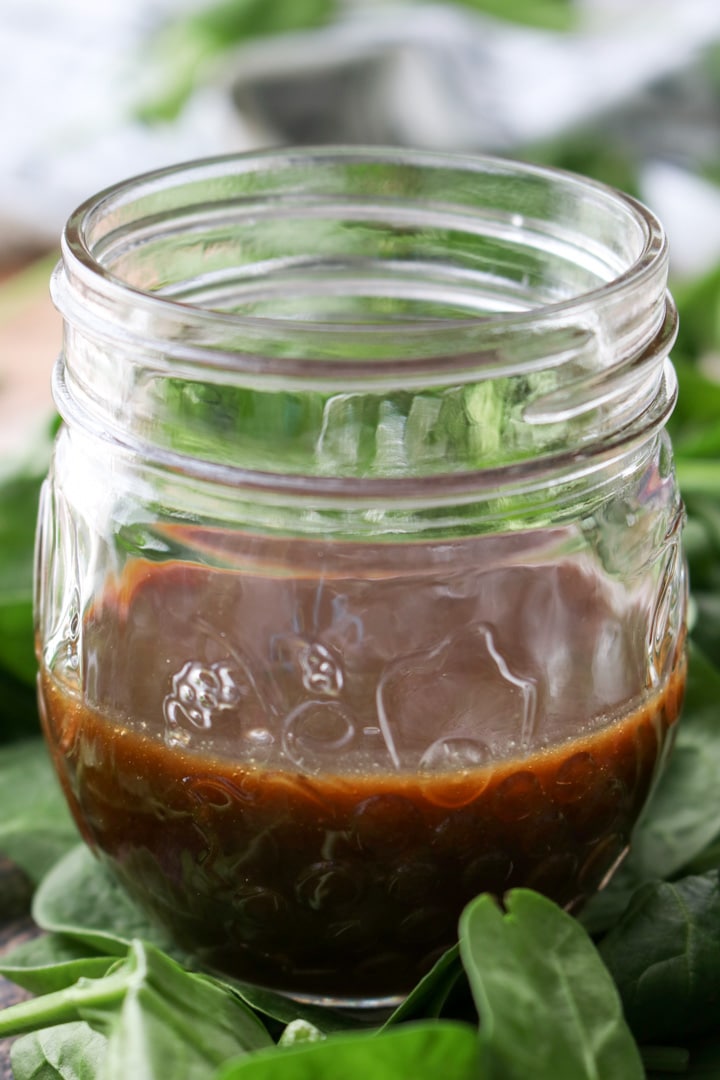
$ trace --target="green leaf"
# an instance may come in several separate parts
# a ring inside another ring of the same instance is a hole
[[[597,131],[583,128],[551,139],[527,148],[523,156],[538,164],[567,170],[593,178],[636,197],[640,197],[640,177],[641,161],[636,148],[618,134],[608,131],[605,139],[598,141]]]
[[[720,701],[720,672],[694,647],[690,655],[687,689],[682,718],[679,724],[674,750],[649,807],[632,838],[632,861],[641,877],[662,879],[676,874],[720,833]]]
[[[21,459],[0,462],[0,743],[37,732],[39,728],[35,690],[37,665],[34,653],[33,599],[34,544],[39,494],[43,476],[48,467],[53,424],[42,437],[23,450]],[[4,310],[13,310],[13,293],[4,288],[0,293],[0,319]],[[44,261],[41,268],[43,280],[47,281],[48,267]],[[28,275],[36,285],[34,272]]]
[[[688,877],[678,882],[647,885],[637,892],[621,921],[608,934],[600,945],[600,952],[618,987],[627,1019],[637,1038],[643,1041],[671,1040],[710,1033],[717,1029],[720,1012],[720,891],[716,871],[702,876]]]
[[[469,1025],[438,1021],[403,1025],[378,1035],[368,1034],[334,1035],[321,1042],[291,1047],[281,1050],[263,1051],[227,1065],[219,1071],[216,1080],[350,1080],[441,1080],[477,1080],[477,1035]]]
[[[678,457],[685,455],[696,457],[716,455],[720,452],[720,437],[717,421],[720,410],[720,384],[710,379],[689,360],[683,360],[675,356],[675,366],[680,386],[677,406],[669,426],[675,451]]]
[[[309,1024],[326,1034],[366,1026],[366,1021],[328,1007],[295,1001],[271,990],[254,986],[221,976],[217,979],[238,995],[241,1000],[256,1011],[277,1022],[287,1025],[299,1020]]]
[[[31,1033],[17,1040],[12,1046],[11,1059],[15,1080],[97,1080],[102,1068],[107,1045],[106,1037],[95,1031],[83,1022],[76,1022]]]
[[[531,25],[550,30],[569,30],[575,25],[576,21],[572,0],[455,0],[459,5],[505,20],[525,25]]]
[[[269,1035],[257,1018],[223,987],[206,977],[189,973],[153,946],[137,941],[133,943],[126,958],[100,979],[82,979],[72,986],[13,1006],[0,1013],[0,1036],[20,1034],[82,1019],[109,1040],[100,1075],[101,1080],[195,1080],[207,1080],[213,1069],[229,1058],[272,1045]]]
[[[440,957],[429,972],[419,981],[407,997],[395,1010],[385,1023],[384,1028],[413,1019],[440,1016],[449,995],[462,974],[462,968],[459,955],[459,946],[455,945]]]
[[[154,75],[156,88],[149,93],[138,109],[139,118],[147,122],[168,121],[177,115],[196,86],[211,75],[213,64],[222,53],[234,46],[277,33],[286,33],[321,26],[331,21],[337,9],[337,0],[221,0],[174,21],[161,30],[152,45],[144,67]]]
[[[673,289],[674,296],[680,317],[678,335],[674,351],[675,360],[688,361],[695,364],[706,353],[715,351],[720,344],[720,262],[707,273],[681,284],[676,283]]]
[[[631,855],[614,874],[609,884],[600,892],[591,898],[578,914],[578,919],[590,934],[598,936],[604,933],[617,922],[626,909],[633,894],[647,881],[634,866]]]
[[[34,652],[32,600],[33,596],[34,546],[38,502],[43,475],[33,471],[28,474],[22,472],[0,479],[0,667],[28,684],[34,684],[37,668]]]
[[[0,747],[0,851],[16,863],[35,881],[66,852],[77,843],[78,835],[54,772],[44,742],[38,738]]]
[[[581,921],[593,934],[608,929],[624,911],[636,889],[646,882],[663,880],[696,863],[720,835],[720,786],[717,781],[720,770],[720,673],[694,646],[690,651],[687,689],[682,717],[679,723],[673,752],[656,789],[633,834],[630,854],[605,890],[591,900],[581,915]]]
[[[124,955],[133,939],[140,938],[170,952],[172,948],[166,933],[143,914],[109,872],[84,845],[77,845],[45,875],[36,892],[33,903],[33,916],[37,924],[46,931],[68,936],[104,954]],[[185,959],[185,955],[177,952],[178,958]]]
[[[42,994],[66,988],[82,977],[97,978],[105,974],[110,967],[117,962],[117,957],[89,953],[88,947],[82,945],[70,938],[57,934],[44,934],[19,945],[9,953],[0,957],[0,974],[35,994]]]
[[[720,661],[720,592],[703,592],[696,590],[692,596],[697,613],[697,620],[693,632],[693,639],[715,665]]]
[[[692,588],[691,607],[694,611],[694,620],[691,630],[692,639],[716,666],[720,667],[720,490],[720,465],[717,460],[707,461],[685,459],[678,462],[683,494],[688,514],[683,540],[688,563]]]
[[[27,685],[33,685],[37,672],[37,663],[34,652],[33,642],[32,585],[32,576],[27,580],[23,569],[22,577],[17,579],[17,592],[11,593],[7,587],[8,581],[4,582],[5,588],[0,597],[0,663],[5,671]],[[2,571],[4,562],[0,560],[0,577],[7,577]],[[25,589],[25,584],[29,585],[29,589]],[[0,581],[0,589],[4,583]]]
[[[506,914],[490,895],[481,896],[466,908],[460,920],[460,950],[480,1016],[481,1061],[489,1078],[510,1080],[606,1080],[642,1080],[644,1073],[637,1048],[623,1017],[620,1000],[611,979],[589,937],[577,921],[548,900],[529,890],[513,890],[505,896]]]

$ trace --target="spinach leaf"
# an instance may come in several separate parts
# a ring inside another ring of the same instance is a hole
[[[123,956],[133,938],[140,938],[167,951],[172,949],[167,934],[143,914],[109,872],[84,845],[76,845],[47,874],[36,891],[33,903],[33,916],[40,929],[70,937],[101,953]],[[185,959],[185,955],[175,950],[179,959]]]
[[[219,1071],[215,1080],[336,1080],[423,1080],[477,1080],[477,1034],[469,1025],[443,1021],[403,1025],[381,1034],[338,1035],[329,1037],[324,1041],[257,1053],[228,1064]]]
[[[510,1080],[592,1080],[641,1080],[644,1074],[638,1050],[623,1017],[619,996],[592,942],[577,921],[548,900],[528,890],[517,889],[505,895],[505,914],[492,896],[483,895],[466,907],[460,922],[460,951],[479,1012],[481,1061],[489,1078]]]
[[[383,1026],[385,1028],[401,1022],[422,1017],[439,1017],[451,991],[463,973],[459,955],[459,946],[455,945],[440,957],[429,972],[419,981],[407,997],[395,1010]]]
[[[107,1038],[81,1021],[33,1032],[19,1039],[14,1043],[11,1052],[11,1061],[15,1080],[96,1080],[101,1072],[107,1045]]]
[[[670,426],[675,451],[678,456],[694,458],[716,457],[720,452],[720,432],[716,421],[720,412],[720,384],[704,375],[696,364],[697,355],[691,360],[675,355],[674,363],[682,391]]]
[[[705,356],[715,352],[720,345],[720,262],[706,273],[686,281],[674,283],[673,293],[680,317],[677,340],[673,350],[674,361],[679,364],[695,365]],[[697,398],[690,402],[689,394],[681,395],[670,423],[670,428],[674,435],[686,425],[691,427],[693,423],[693,407],[697,405],[704,416],[704,403]]]
[[[0,958],[0,974],[35,994],[42,994],[62,989],[73,984],[81,977],[99,978],[117,961],[117,956],[105,956],[94,953],[88,956],[88,949],[70,938],[57,934],[45,934],[18,945],[14,950]]]
[[[688,877],[675,883],[664,882],[645,886],[636,893],[622,919],[607,935],[599,946],[600,953],[615,981],[622,999],[626,1017],[636,1037],[642,1041],[671,1040],[699,1034],[708,1034],[717,1029],[720,1006],[720,885],[717,871],[701,876]]]
[[[159,89],[143,101],[138,110],[138,117],[148,123],[170,120],[177,115],[195,87],[212,70],[211,66],[223,52],[236,45],[275,33],[288,32],[320,26],[330,21],[336,13],[338,0],[243,0],[218,0],[171,22],[160,31],[151,46],[147,60],[155,76],[155,84]]]
[[[688,515],[683,541],[689,567],[692,588],[691,601],[695,617],[691,630],[692,638],[716,666],[720,664],[720,465],[717,460],[710,462],[700,462],[687,459],[677,462]]]
[[[32,601],[33,597],[34,543],[39,495],[43,478],[49,464],[52,434],[56,426],[54,420],[52,425],[24,451],[21,459],[0,463],[0,682],[14,681],[34,689],[37,666],[34,653]],[[0,696],[0,742],[19,731],[29,734],[38,730],[37,709],[33,698],[22,696],[16,691],[10,700]],[[43,278],[47,265],[43,262]]]
[[[50,460],[51,438],[56,426],[55,421],[23,451],[22,458],[0,461],[0,743],[35,734],[39,728],[35,686],[37,667],[34,650],[33,610],[34,541],[40,488]],[[44,289],[50,266],[44,259],[39,268]],[[0,298],[0,319],[4,301],[9,300],[4,291]],[[35,268],[27,274],[28,281],[35,282]]]
[[[25,682],[34,683],[36,664],[33,648],[33,626],[32,607],[34,538],[41,479],[34,475],[28,476],[20,474],[0,481],[0,549],[2,556],[0,563],[0,666]]]
[[[632,859],[641,874],[647,878],[666,878],[677,873],[720,833],[720,725],[718,721],[718,705],[720,701],[720,672],[702,656],[697,648],[691,650],[684,712],[678,728],[674,750],[649,807],[633,837]]]
[[[261,987],[252,986],[221,975],[217,980],[233,991],[247,1005],[269,1019],[288,1025],[299,1020],[309,1024],[325,1034],[359,1027],[366,1028],[368,1022],[351,1014],[340,1012],[332,1008],[308,1003],[297,1002],[271,990]]]
[[[126,958],[98,979],[81,979],[71,987],[14,1005],[0,1013],[0,1037],[39,1030],[47,1027],[82,1020],[109,1039],[100,1075],[103,1080],[161,1080],[208,1080],[212,1070],[230,1058],[272,1045],[269,1035],[256,1016],[224,988],[210,978],[189,973],[154,947],[137,941],[132,944]]]
[[[77,843],[78,835],[50,762],[44,743],[39,737],[30,740],[9,744],[0,748],[0,851],[16,863],[35,881],[66,852]]]
[[[589,902],[580,919],[592,933],[606,930],[622,914],[635,890],[645,882],[663,880],[676,875],[700,857],[720,837],[720,786],[717,781],[720,770],[720,725],[718,721],[718,704],[720,700],[720,673],[695,646],[690,651],[687,689],[683,714],[678,727],[674,749],[656,790],[633,834],[630,854],[607,888]]]

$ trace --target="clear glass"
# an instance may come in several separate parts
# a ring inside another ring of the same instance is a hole
[[[627,850],[630,833],[670,744],[684,685],[685,576],[680,544],[682,513],[665,426],[677,389],[668,354],[675,332],[664,235],[654,216],[630,198],[578,177],[498,160],[343,148],[266,153],[190,164],[127,181],[86,202],[69,220],[52,289],[66,329],[53,385],[63,424],[42,502],[38,537],[37,640],[45,730],[73,812],[88,842],[142,905],[210,966],[305,999],[369,1005],[400,999],[454,939],[460,909],[478,892],[533,886],[572,910],[603,884]]]

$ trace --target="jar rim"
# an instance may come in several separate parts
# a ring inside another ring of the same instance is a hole
[[[425,478],[428,486],[459,494],[483,475],[494,489],[521,473],[543,476],[600,465],[608,448],[620,456],[664,426],[676,390],[667,359],[676,331],[675,310],[667,292],[667,240],[654,214],[628,195],[573,174],[504,159],[389,148],[308,147],[233,155],[175,165],[118,183],[83,203],[69,220],[52,294],[65,319],[65,348],[56,368],[55,397],[62,416],[174,471],[210,477],[226,466],[239,484],[288,489],[297,484],[328,494],[348,485],[379,497]],[[270,317],[235,310],[260,280],[274,289]],[[307,309],[329,313],[327,323],[303,319]],[[336,313],[359,316],[347,325]]]
[[[522,309],[450,319],[453,335],[478,329],[501,332],[510,327],[519,331],[545,321],[553,323],[576,316],[602,299],[641,290],[667,262],[667,240],[663,227],[652,211],[637,199],[600,182],[572,172],[490,155],[449,153],[394,147],[337,146],[261,150],[187,161],[139,174],[114,184],[85,200],[69,217],[63,236],[63,266],[65,273],[90,291],[101,290],[106,306],[128,301],[151,317],[206,321],[229,332],[250,332],[260,351],[264,339],[290,333],[288,318],[227,311],[175,299],[133,286],[102,263],[102,259],[94,251],[90,233],[97,218],[123,206],[128,200],[174,181],[193,182],[232,171],[236,175],[299,165],[372,164],[442,170],[506,178],[556,181],[568,192],[592,194],[607,213],[622,212],[642,235],[642,246],[632,261],[613,278],[567,298]],[[391,331],[394,340],[410,343],[429,339],[442,341],[448,335],[448,321],[418,316],[403,324],[380,321],[347,322],[304,319],[292,320],[292,334],[378,337]],[[372,361],[343,357],[343,370],[366,369]],[[68,304],[67,293],[56,281],[53,295],[62,312]],[[216,342],[213,352],[216,358],[225,350]],[[398,360],[415,360],[418,354],[411,352]],[[383,355],[382,364],[387,374],[388,358]]]

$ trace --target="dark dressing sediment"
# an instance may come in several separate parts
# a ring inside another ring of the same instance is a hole
[[[273,641],[273,697],[243,650],[234,644],[224,660],[221,624],[235,641],[242,635],[232,620],[256,612],[256,635],[267,616],[279,624],[274,588],[260,574],[254,584],[207,570],[147,566],[106,593],[83,627],[93,692],[84,694],[45,668],[41,693],[46,734],[75,817],[86,839],[113,867],[134,897],[207,963],[240,979],[307,997],[364,1000],[393,998],[407,992],[455,937],[459,912],[476,893],[528,885],[571,907],[595,890],[624,853],[680,709],[685,678],[681,652],[666,682],[629,706],[613,705],[602,718],[580,715],[571,727],[568,702],[549,739],[484,762],[467,713],[474,696],[480,729],[486,712],[501,700],[497,665],[478,659],[470,673],[466,653],[483,648],[510,655],[502,634],[456,638],[453,650],[415,649],[430,674],[418,697],[390,678],[383,698],[375,672],[362,691],[361,649],[348,614],[359,609],[359,591],[343,582],[344,668],[333,666],[341,650],[326,632],[323,645],[294,631]],[[593,600],[595,613],[578,635],[578,647],[596,648],[604,610],[591,582],[570,569],[554,583],[562,607]],[[442,716],[414,717],[452,700],[462,699],[463,724],[423,754],[400,736],[411,726],[444,731]],[[89,697],[109,698],[97,667],[113,647],[115,679],[118,650],[135,685],[117,689],[111,708],[90,704]],[[528,666],[529,648],[518,638],[505,674]],[[376,719],[379,708],[402,733],[389,746]],[[443,604],[436,601],[434,633],[447,637]],[[547,709],[548,698],[540,686],[533,706]],[[522,680],[510,673],[513,695],[522,697]],[[325,598],[337,617],[339,588]],[[366,629],[374,616],[368,601],[362,601]],[[364,757],[364,740],[385,750]],[[292,602],[303,609],[302,586],[296,587]],[[225,622],[211,597],[217,585]],[[476,675],[488,688],[486,701],[478,691]],[[193,626],[179,643],[178,626]],[[233,730],[243,751],[233,755]],[[202,655],[202,669],[187,660]]]

